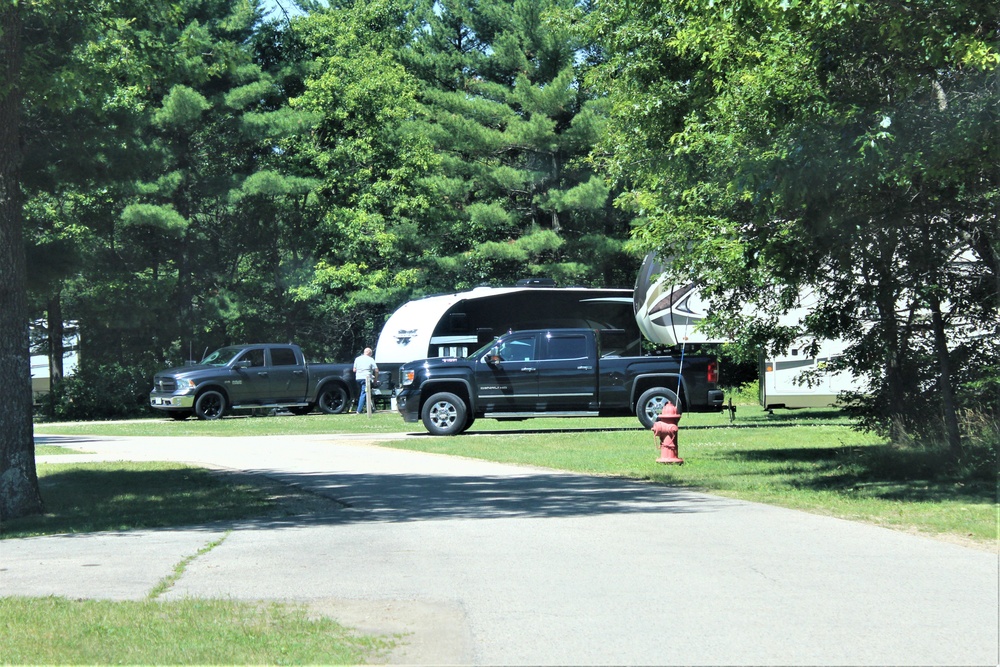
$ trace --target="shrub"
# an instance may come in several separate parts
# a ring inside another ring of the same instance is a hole
[[[125,365],[118,363],[88,364],[83,361],[74,375],[66,378],[53,389],[51,407],[46,406],[43,416],[56,420],[96,420],[135,417],[148,413],[148,394],[153,371],[141,365]]]

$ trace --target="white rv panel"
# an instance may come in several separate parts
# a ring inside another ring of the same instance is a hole
[[[708,315],[709,305],[701,296],[696,285],[678,285],[667,282],[662,275],[663,267],[655,255],[649,254],[645,259],[637,277],[633,302],[637,324],[644,336],[652,342],[670,346],[685,344],[707,344],[733,342],[727,338],[712,337],[699,331],[699,325]],[[760,403],[767,407],[821,407],[836,404],[838,393],[857,389],[857,384],[854,377],[848,372],[825,373],[824,368],[831,358],[843,352],[843,341],[823,341],[818,356],[807,356],[805,343],[794,345],[787,355],[760,361]],[[798,307],[778,316],[778,323],[789,326],[798,325],[815,302],[814,294],[807,290],[800,295]],[[798,381],[806,370],[818,371],[819,384],[812,386]]]
[[[793,346],[786,355],[762,359],[760,377],[760,402],[766,409],[777,408],[830,407],[838,404],[838,396],[843,391],[854,391],[857,387],[856,380],[849,371],[832,372],[827,369],[829,362],[843,352],[844,344],[840,341],[823,341],[816,356],[809,356],[806,352],[804,343],[797,347]],[[813,376],[813,383],[805,382],[806,376]]]

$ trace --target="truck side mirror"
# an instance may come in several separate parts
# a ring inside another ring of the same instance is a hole
[[[488,365],[493,366],[497,365],[500,362],[499,349],[498,347],[494,347],[489,350],[489,352],[485,355],[484,360]]]
[[[234,364],[234,368],[239,369],[247,369],[251,367],[251,361],[247,359],[241,359]]]

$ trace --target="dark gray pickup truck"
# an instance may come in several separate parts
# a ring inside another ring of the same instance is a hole
[[[299,346],[290,344],[254,344],[224,347],[211,353],[197,365],[166,369],[155,374],[149,403],[153,409],[166,412],[172,418],[182,420],[194,414],[200,419],[219,419],[230,411],[254,409],[286,409],[296,414],[305,414],[317,408],[326,414],[339,414],[349,406],[356,392],[352,364],[311,364],[306,362]]]
[[[397,408],[406,423],[421,421],[433,435],[454,435],[467,430],[476,418],[515,419],[560,416],[574,417],[636,415],[645,428],[650,428],[668,401],[687,411],[722,411],[724,393],[718,389],[718,359],[710,355],[620,357],[601,355],[601,331],[586,329],[553,329],[511,332],[465,358],[435,358],[405,363],[400,369]]]

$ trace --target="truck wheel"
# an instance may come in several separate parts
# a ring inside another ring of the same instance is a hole
[[[467,410],[463,401],[453,393],[441,392],[431,396],[424,405],[421,412],[424,425],[432,435],[455,435],[464,431],[467,426]]]
[[[342,386],[331,384],[327,384],[322,387],[317,398],[317,405],[321,412],[333,415],[343,413],[348,405],[348,397],[347,392]]]
[[[183,410],[179,411],[171,411],[168,413],[171,419],[178,421],[186,420],[192,413],[188,410]]]
[[[636,407],[636,414],[641,424],[648,429],[652,427],[668,402],[673,403],[679,414],[682,410],[681,405],[675,392],[663,387],[654,387],[644,392],[640,397]]]
[[[214,420],[222,418],[226,412],[227,404],[226,399],[221,392],[210,390],[199,395],[195,402],[195,413],[199,419],[206,420]]]

